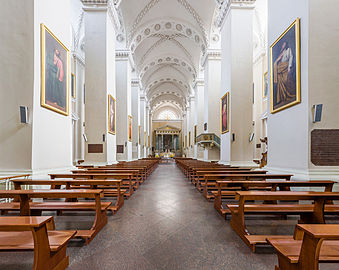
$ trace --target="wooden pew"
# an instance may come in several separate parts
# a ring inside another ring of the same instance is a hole
[[[202,180],[204,174],[224,174],[236,172],[240,173],[246,173],[250,171],[253,172],[259,172],[255,171],[251,168],[228,167],[227,168],[221,167],[217,167],[219,168],[192,168],[189,172],[189,180],[194,183],[200,183],[197,181]],[[267,173],[267,171],[263,170],[259,170],[263,174]]]
[[[304,224],[302,225],[297,225],[296,230],[301,231],[303,236],[301,239],[278,239],[268,238],[267,242],[273,246],[277,253],[279,266],[274,267],[277,270],[319,270],[319,263],[339,263],[339,225],[335,224]],[[335,269],[339,269],[339,265],[338,267]]]
[[[214,207],[221,215],[225,217],[229,214],[231,214],[230,210],[222,205],[222,199],[234,199],[237,191],[259,190],[265,188],[271,191],[289,191],[291,187],[323,187],[325,192],[331,192],[336,181],[217,181],[217,191],[212,191],[214,198]]]
[[[304,192],[282,191],[238,191],[236,194],[236,198],[239,202],[237,206],[231,205],[226,205],[230,210],[232,215],[231,222],[231,226],[233,229],[251,249],[254,252],[257,245],[267,244],[266,238],[292,238],[288,236],[250,235],[245,224],[245,214],[252,213],[250,214],[271,215],[300,215],[299,223],[308,224],[324,224],[324,213],[329,214],[339,214],[339,206],[332,204],[325,204],[326,201],[339,199],[339,192],[314,192],[310,191]],[[264,201],[314,201],[314,204],[264,204],[251,206],[246,204],[246,201],[257,201],[255,200]]]
[[[111,173],[109,174],[116,173],[132,173],[136,179],[137,183],[137,187],[138,189],[139,185],[145,181],[147,176],[146,175],[146,170],[134,168],[126,168],[122,167],[124,168],[89,168],[85,170],[73,170],[72,173]]]
[[[10,252],[19,251],[19,252],[26,251],[34,251],[34,257],[33,270],[65,270],[69,264],[69,258],[66,253],[67,245],[69,241],[76,233],[76,231],[63,231],[47,230],[47,224],[53,223],[53,217],[47,217],[0,217],[0,251]]]
[[[89,173],[85,172],[87,173],[67,174],[69,173],[61,174],[49,174],[49,175],[52,180],[55,179],[79,179],[104,180],[102,179],[109,180],[123,180],[121,187],[127,191],[123,194],[128,198],[132,195],[134,191],[134,187],[136,184],[136,182],[132,180],[133,174],[134,173]]]
[[[124,196],[125,190],[121,188],[122,180],[75,180],[71,179],[57,180],[43,180],[21,179],[12,180],[15,190],[21,190],[22,185],[39,186],[43,185],[47,185],[55,189],[59,189],[64,186],[68,189],[79,189],[77,188],[84,189],[86,188],[91,189],[100,189],[105,190],[104,194],[108,197],[116,197],[116,201],[114,205],[110,205],[107,210],[110,210],[114,215],[124,204]]]
[[[276,179],[284,180],[288,180],[288,182],[293,175],[291,174],[264,174],[256,173],[256,171],[251,172],[249,173],[245,173],[239,174],[235,173],[221,174],[208,174],[204,175],[204,182],[201,184],[204,197],[208,200],[210,200],[214,197],[211,191],[216,190],[217,190],[217,181],[224,180],[236,181],[243,180],[251,181],[260,180],[278,180]]]
[[[100,197],[104,196],[102,190],[92,190],[88,189],[84,190],[10,190],[6,191],[0,190],[0,198],[12,198],[16,199],[19,198],[19,202],[0,203],[0,211],[20,211],[20,216],[41,215],[41,211],[95,211],[95,220],[90,230],[78,230],[75,236],[84,239],[88,244],[95,236],[107,223],[107,215],[106,213],[108,208],[111,204],[111,202],[101,202]],[[64,198],[68,199],[77,198],[91,198],[95,199],[95,202],[63,202],[59,201],[53,202],[31,202],[31,198],[50,198],[57,199]],[[54,225],[50,228],[55,229]]]

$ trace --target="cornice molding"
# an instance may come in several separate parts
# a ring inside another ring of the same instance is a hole
[[[201,63],[202,67],[204,67],[208,59],[209,60],[221,60],[221,50],[207,50],[207,52],[202,56],[202,60]]]
[[[133,70],[135,66],[135,63],[130,50],[117,50],[115,51],[116,57],[116,61],[125,61],[129,60],[130,64]]]
[[[133,78],[131,81],[132,88],[133,87],[140,87],[140,80],[136,78]]]
[[[225,0],[221,6],[219,15],[216,21],[216,26],[220,28],[222,28],[226,18],[229,12],[232,7],[249,9],[247,8],[253,9],[255,4],[256,0]]]
[[[76,61],[78,61],[84,68],[85,66],[85,59],[78,53],[74,51],[73,53],[72,51],[72,55]]]
[[[119,18],[119,16],[114,6],[114,3],[110,0],[81,0],[84,6],[83,10],[86,11],[107,11],[116,31],[117,31],[121,28],[121,24]]]
[[[196,88],[198,86],[204,86],[205,82],[203,78],[197,78],[193,84],[193,86],[192,84],[193,88]]]

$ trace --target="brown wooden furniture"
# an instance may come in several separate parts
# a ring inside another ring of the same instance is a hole
[[[205,174],[204,177],[204,182],[201,184],[204,197],[208,200],[210,200],[214,197],[211,191],[216,190],[217,190],[217,186],[216,182],[222,180],[238,181],[241,180],[253,181],[262,180],[278,180],[276,179],[285,180],[290,180],[290,178],[294,175],[288,174],[263,174],[257,173],[251,171],[251,173],[245,173],[239,174],[235,173],[221,174]]]
[[[52,222],[53,224],[53,217],[0,217],[0,251],[10,252],[17,251],[34,251],[34,257],[33,270],[62,270],[66,269],[69,263],[69,258],[66,253],[67,244],[71,238],[75,235],[76,231],[47,231],[47,225]]]
[[[319,270],[319,263],[339,263],[339,225],[335,224],[323,224],[319,225],[307,224],[303,225],[297,225],[296,230],[301,231],[303,236],[299,239],[276,239],[268,238],[268,242],[273,246],[277,253],[279,266],[274,267],[277,270]],[[339,269],[339,265],[338,267],[335,269]]]
[[[71,174],[67,173],[63,174],[49,174],[50,178],[53,179],[81,179],[104,180],[102,179],[109,180],[123,180],[121,187],[122,188],[126,190],[124,194],[128,199],[133,193],[136,182],[132,180],[133,174],[131,173],[89,173],[85,172],[87,173],[81,173]]]
[[[101,202],[101,198],[103,194],[102,190],[92,190],[88,189],[82,190],[45,190],[18,190],[0,191],[0,198],[10,198],[19,199],[19,202],[1,203],[0,208],[1,211],[20,211],[20,216],[41,215],[41,211],[95,211],[95,220],[90,230],[78,230],[76,236],[85,240],[87,245],[95,236],[107,223],[107,215],[106,213],[108,208],[111,204],[111,202]],[[64,198],[69,199],[76,198],[74,199],[83,198],[91,198],[95,199],[95,203],[89,202],[63,202],[59,201],[55,202],[30,202],[31,198],[52,198],[57,199]],[[50,228],[54,229],[56,227],[52,224]]]
[[[328,204],[324,205],[326,201],[339,199],[339,192],[314,192],[310,191],[304,192],[282,191],[238,191],[235,198],[239,201],[238,205],[226,205],[230,210],[232,215],[231,222],[231,226],[235,232],[239,235],[250,248],[254,252],[257,244],[258,245],[267,243],[266,239],[269,237],[284,238],[292,238],[288,236],[250,235],[245,224],[245,214],[276,215],[300,215],[299,223],[320,224],[324,224],[324,213],[329,214],[339,214],[339,209],[338,205]],[[251,206],[250,204],[246,204],[246,201],[313,201],[315,204],[264,204]]]
[[[105,196],[110,197],[116,197],[116,201],[114,205],[112,203],[107,210],[111,211],[114,215],[124,204],[124,196],[125,190],[121,188],[122,180],[75,180],[71,179],[57,180],[43,180],[21,179],[17,179],[13,181],[15,190],[21,190],[22,185],[36,186],[47,185],[55,189],[60,189],[62,185],[67,189],[100,189],[104,190]],[[71,201],[76,201],[75,199]]]
[[[322,191],[331,192],[333,187],[336,182],[332,181],[217,181],[217,191],[212,191],[214,198],[214,206],[217,211],[225,217],[229,214],[231,214],[230,210],[222,205],[222,199],[234,199],[237,191],[260,190],[281,191],[289,191],[291,187],[322,187],[325,189]],[[270,203],[276,203],[275,201]]]

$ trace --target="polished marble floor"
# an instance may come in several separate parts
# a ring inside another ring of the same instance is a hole
[[[67,250],[70,257],[70,270],[151,270],[155,269],[184,270],[202,269],[211,270],[273,270],[276,262],[276,256],[270,248],[260,248],[257,254],[253,254],[250,250],[232,230],[228,220],[226,221],[214,210],[213,204],[206,201],[202,196],[185,178],[175,164],[159,165],[150,177],[130,199],[126,201],[124,207],[114,216],[109,216],[109,221],[106,226],[88,246],[72,242]],[[254,218],[248,221],[248,227],[251,232],[258,233],[292,233],[296,219],[292,218],[287,220]],[[14,270],[31,269],[32,253],[0,253],[0,270]],[[66,217],[57,217],[57,225],[64,221],[64,226],[74,223],[75,218],[64,216]],[[321,269],[339,269],[329,265],[324,265]],[[84,224],[88,221],[86,217],[81,220]]]

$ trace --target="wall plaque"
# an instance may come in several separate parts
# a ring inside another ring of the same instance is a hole
[[[339,166],[339,129],[324,129],[322,130],[318,129],[311,132],[311,161],[314,165],[319,166]]]
[[[124,145],[117,145],[117,153],[119,154],[123,154],[124,152]]]
[[[103,153],[103,144],[88,144],[88,153]]]

